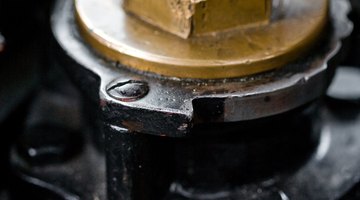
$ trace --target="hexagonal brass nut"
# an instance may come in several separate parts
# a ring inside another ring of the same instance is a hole
[[[270,21],[272,6],[272,0],[124,0],[123,5],[124,9],[128,12],[147,22],[164,30],[170,32],[183,38],[218,32],[244,26],[253,26],[266,24]]]

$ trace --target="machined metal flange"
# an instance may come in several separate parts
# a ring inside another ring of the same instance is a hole
[[[75,17],[75,4],[70,0],[58,1],[53,18],[53,32],[63,52],[58,55],[65,56],[65,59],[58,59],[67,62],[63,64],[71,73],[77,82],[96,100],[100,99],[100,105],[104,115],[104,120],[115,128],[125,128],[131,131],[158,135],[178,137],[187,135],[190,131],[192,126],[197,123],[216,122],[230,122],[250,120],[280,114],[305,104],[321,96],[326,90],[331,80],[333,70],[339,60],[342,40],[350,34],[352,29],[352,23],[346,18],[350,8],[347,0],[331,0],[330,17],[330,25],[317,41],[316,46],[310,49],[302,58],[273,71],[241,78],[209,80],[201,80],[170,78],[164,78],[156,76],[147,76],[129,69],[118,62],[109,61],[98,55],[81,35]],[[146,39],[137,42],[146,42]]]

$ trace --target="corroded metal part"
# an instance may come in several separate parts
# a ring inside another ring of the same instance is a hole
[[[96,49],[98,53],[127,67],[143,72],[148,72],[173,77],[207,79],[238,77],[264,72],[281,67],[302,55],[318,40],[328,20],[328,0],[293,0],[284,5],[281,16],[271,21],[268,25],[236,29],[201,37],[192,37],[185,40],[170,33],[163,31],[126,14],[120,5],[122,0],[75,0],[75,7],[77,19],[82,35],[90,45]]]
[[[145,1],[141,0],[124,0],[124,9],[141,19],[164,30],[184,38],[205,34],[221,32],[222,31],[247,26],[258,26],[270,23],[272,4],[272,0],[256,0],[258,1],[248,0],[237,1],[229,0],[152,0]]]

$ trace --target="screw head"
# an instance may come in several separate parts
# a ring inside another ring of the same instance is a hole
[[[110,84],[109,85],[106,90],[108,94],[108,95],[117,100],[125,102],[131,102],[136,101],[144,97],[148,94],[149,90],[149,87],[147,83],[143,81],[135,80],[117,80]]]

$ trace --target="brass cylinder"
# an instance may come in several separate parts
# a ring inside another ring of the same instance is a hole
[[[182,78],[211,79],[240,77],[267,71],[281,67],[293,61],[303,55],[321,36],[328,20],[329,0],[292,0],[282,5],[283,9],[274,9],[271,4],[277,1],[261,0],[245,0],[239,1],[225,0],[96,0],[75,0],[75,9],[78,23],[82,35],[89,44],[102,55],[109,59],[116,61],[127,67],[147,73],[154,73],[159,75]],[[189,7],[183,8],[185,1]],[[234,11],[242,10],[238,13]],[[253,13],[254,9],[258,11]]]

